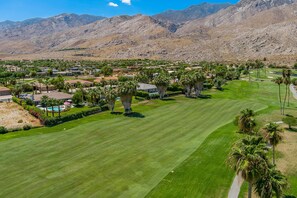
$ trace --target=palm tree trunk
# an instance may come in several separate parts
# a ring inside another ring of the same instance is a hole
[[[281,115],[282,113],[282,105],[281,92],[281,87],[279,83],[279,95],[280,107]]]
[[[54,106],[50,106],[52,107],[52,117],[56,117],[54,115],[55,112],[54,111]]]
[[[252,198],[252,183],[249,182],[248,191],[248,198]]]
[[[288,87],[288,96],[287,105],[289,108],[290,95],[290,84]]]
[[[283,116],[285,113],[285,106],[287,98],[287,93],[288,91],[287,86],[286,84],[286,88],[285,97],[283,103]]]
[[[275,160],[275,146],[273,144],[273,161],[274,167],[276,165]]]

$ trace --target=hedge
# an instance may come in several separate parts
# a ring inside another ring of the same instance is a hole
[[[53,117],[47,116],[45,112],[38,108],[34,106],[30,106],[25,103],[26,102],[18,98],[14,97],[13,100],[16,103],[20,105],[32,115],[41,121],[42,124],[46,126],[53,126],[66,122],[78,119],[91,115],[104,111],[109,109],[105,107],[102,108],[98,107],[72,114],[59,117]]]

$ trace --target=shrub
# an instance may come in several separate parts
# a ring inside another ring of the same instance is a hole
[[[183,91],[183,87],[178,84],[179,83],[172,83],[174,84],[170,84],[167,89],[167,91],[175,92],[179,91]]]
[[[6,134],[8,131],[4,126],[0,126],[0,134]]]
[[[23,120],[19,120],[18,123],[23,123]]]
[[[23,130],[29,130],[33,127],[30,125],[24,125],[23,128]]]
[[[148,99],[150,98],[150,94],[147,92],[141,91],[137,91],[135,96],[138,97]]]
[[[292,129],[292,126],[296,126],[297,125],[297,121],[295,117],[291,116],[285,116],[287,117],[283,118],[283,122],[287,124],[289,127],[289,129]]]

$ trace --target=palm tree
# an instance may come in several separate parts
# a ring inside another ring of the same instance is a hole
[[[72,88],[71,84],[67,82],[66,84],[65,82],[64,89],[67,93],[69,93],[71,88]]]
[[[284,89],[286,89],[285,96],[283,103],[283,115],[285,112],[285,105],[288,98],[288,106],[289,104],[289,86],[291,83],[291,70],[289,69],[284,69],[283,72],[283,83],[284,83],[286,88]]]
[[[238,118],[237,123],[239,128],[239,132],[242,133],[252,135],[254,132],[254,128],[256,127],[256,123],[253,117],[255,116],[255,114],[253,110],[249,109],[242,110]]]
[[[56,100],[56,105],[57,103],[58,107],[59,119],[61,116],[61,105],[65,104],[62,102],[64,101],[58,100]]]
[[[264,132],[264,136],[267,141],[272,145],[273,149],[273,164],[276,165],[275,160],[275,148],[283,139],[283,135],[282,137],[283,130],[277,124],[273,123],[269,123],[268,126],[267,124],[263,130]]]
[[[46,108],[46,114],[48,117],[48,111],[49,101],[49,97],[44,95],[43,97],[42,95],[41,101],[41,105]]]
[[[248,197],[251,198],[252,196],[252,187],[255,182],[267,171],[267,159],[266,154],[267,148],[265,143],[262,137],[254,136],[247,136],[247,137],[236,143],[229,155],[229,163],[232,168],[236,171],[236,173],[241,175],[245,181],[249,183],[248,193]]]
[[[114,112],[115,102],[118,94],[116,89],[115,89],[110,86],[111,87],[105,87],[103,90],[103,94],[110,110],[113,112]]]
[[[52,117],[55,117],[54,105],[55,107],[57,105],[57,103],[56,99],[50,98],[48,101],[49,106],[51,106]]]
[[[286,177],[279,171],[274,168],[276,167],[270,167],[266,173],[258,179],[255,183],[255,190],[259,196],[261,198],[271,198],[275,195],[277,198],[281,198],[285,189],[288,187],[288,183]]]
[[[38,79],[39,86],[39,90],[40,94],[42,93],[42,89],[43,79],[41,78]]]
[[[23,92],[23,87],[19,84],[18,84],[14,86],[12,90],[13,94],[17,97],[19,98],[21,93]]]
[[[192,75],[189,73],[183,73],[181,76],[179,82],[180,80],[180,82],[184,87],[186,91],[186,97],[191,97],[191,95],[193,84]]]
[[[132,102],[132,98],[135,94],[137,89],[138,84],[134,81],[126,81],[124,82],[120,82],[118,86],[118,93],[121,98],[121,101],[125,109],[125,113],[129,114],[130,113],[132,112],[131,106]]]
[[[48,92],[49,94],[49,86],[51,83],[50,79],[48,78],[46,78],[43,82],[46,87],[47,94]]]
[[[203,84],[206,79],[206,78],[202,72],[201,71],[197,71],[199,72],[195,72],[193,75],[193,78],[194,86],[196,97],[199,97],[200,96],[203,89]]]
[[[159,95],[160,95],[160,99],[163,99],[165,95],[167,88],[168,87],[170,83],[170,79],[171,79],[169,75],[168,74],[168,73],[163,72],[161,73],[157,76],[155,77],[153,83],[154,81],[154,83],[157,87]]]
[[[281,84],[283,83],[283,79],[280,77],[278,77],[274,79],[273,82],[277,84],[278,84],[279,89],[278,93],[279,91],[279,97],[280,107],[281,115],[282,113],[282,106],[281,91]]]

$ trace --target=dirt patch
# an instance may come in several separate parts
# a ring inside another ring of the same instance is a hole
[[[21,128],[26,125],[37,126],[41,126],[41,125],[40,121],[31,115],[25,110],[20,106],[14,103],[0,103],[0,126],[4,126],[9,129]]]
[[[281,157],[277,158],[276,164],[277,162],[277,167],[286,174],[296,174],[297,166],[296,154],[297,152],[297,133],[295,132],[287,132],[287,130],[284,134],[284,140],[281,144],[277,146],[277,151],[280,152]]]

